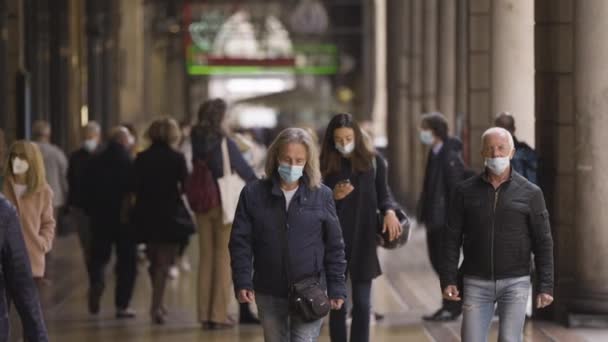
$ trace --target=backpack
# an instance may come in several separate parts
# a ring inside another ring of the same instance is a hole
[[[212,209],[220,206],[220,196],[218,187],[208,166],[206,161],[197,159],[193,163],[193,170],[185,184],[185,193],[192,210],[197,213],[206,213]]]

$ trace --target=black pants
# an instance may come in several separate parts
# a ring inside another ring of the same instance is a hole
[[[372,279],[365,281],[352,281],[352,299],[353,303],[352,314],[351,335],[350,342],[369,342],[370,326],[371,296],[371,291]],[[340,310],[332,310],[330,313],[330,338],[332,342],[347,342],[347,336],[346,322],[347,316],[346,303]]]
[[[90,290],[102,292],[105,287],[105,267],[110,261],[113,245],[116,250],[116,263],[115,267],[116,279],[115,304],[117,309],[124,309],[129,307],[134,288],[136,276],[136,244],[128,228],[123,225],[118,224],[114,225],[101,223],[97,220],[93,219],[91,223],[91,253],[88,267],[90,286]]]
[[[431,264],[435,272],[439,275],[444,261],[443,259],[442,238],[443,227],[427,227],[427,247]],[[458,302],[450,301],[444,299],[443,301],[442,308],[446,309],[454,313],[460,313],[462,310],[462,300]],[[458,276],[458,284],[456,284],[459,290],[461,299],[463,295],[463,277],[462,272],[459,271]]]

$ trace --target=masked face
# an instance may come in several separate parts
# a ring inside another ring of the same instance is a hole
[[[432,131],[430,130],[421,130],[420,133],[420,137],[419,135],[420,140],[423,144],[428,146],[432,145],[434,141],[434,137]]]
[[[345,144],[347,145],[336,144],[336,148],[342,155],[347,156],[351,154],[354,151],[355,145],[354,141],[350,141],[352,142]]]
[[[89,153],[91,153],[96,150],[96,149],[98,145],[98,141],[95,139],[88,139],[84,141],[83,146]]]
[[[495,158],[486,158],[485,161],[485,165],[488,169],[491,172],[495,175],[499,175],[503,174],[506,169],[510,166],[510,158],[508,157],[497,157]]]
[[[29,164],[26,159],[22,159],[18,157],[14,157],[12,161],[12,170],[14,175],[21,175],[26,173],[29,169]]]
[[[303,176],[305,167],[307,160],[307,149],[303,144],[297,143],[289,143],[283,147],[278,160],[279,165],[277,169],[279,175],[284,182],[288,184],[292,184],[298,181]]]
[[[303,175],[304,166],[292,165],[280,164],[278,168],[278,172],[281,178],[287,183],[292,184],[298,181]]]

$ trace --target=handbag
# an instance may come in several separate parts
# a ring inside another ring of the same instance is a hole
[[[410,221],[408,217],[402,209],[396,209],[395,212],[400,224],[402,231],[400,235],[393,240],[389,240],[389,234],[388,230],[382,233],[384,222],[384,215],[379,211],[377,211],[377,245],[386,249],[395,249],[404,245],[409,241],[411,233],[410,225]]]
[[[195,232],[196,228],[192,212],[188,205],[186,198],[183,195],[179,200],[177,204],[175,215],[173,217],[173,227],[175,235],[179,238],[184,240],[190,237]]]
[[[189,204],[193,211],[197,213],[206,213],[212,209],[220,206],[220,197],[217,185],[210,170],[209,169],[205,160],[197,159],[193,161],[193,171],[187,179],[184,187],[186,196]]]
[[[323,318],[328,315],[330,308],[330,301],[325,290],[321,285],[319,274],[303,278],[296,282],[292,282],[288,257],[289,255],[286,229],[280,229],[282,235],[284,256],[285,269],[288,281],[288,302],[290,314],[298,315],[304,322],[312,322]]]
[[[231,168],[230,157],[227,144],[227,140],[225,137],[221,143],[223,166],[223,177],[217,179],[221,201],[223,216],[223,224],[229,224],[233,222],[240,194],[246,182],[236,173],[233,173]]]

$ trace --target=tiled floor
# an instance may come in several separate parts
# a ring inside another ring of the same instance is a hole
[[[161,327],[151,325],[148,315],[150,284],[141,264],[133,306],[138,310],[139,314],[135,320],[114,320],[112,282],[108,280],[108,291],[104,294],[102,312],[98,318],[89,316],[86,309],[86,297],[87,285],[84,267],[75,236],[59,239],[55,248],[53,263],[54,282],[45,299],[46,314],[52,341],[68,342],[129,341],[178,341],[182,342],[197,341],[222,342],[227,341],[243,341],[252,342],[263,341],[261,328],[257,326],[243,326],[223,331],[203,331],[195,320],[196,287],[194,273],[185,273],[177,280],[171,282],[168,291],[168,301],[171,313],[168,324]],[[427,261],[423,230],[415,230],[411,244],[399,250],[380,253],[385,275],[375,281],[373,298],[374,310],[385,315],[385,319],[372,326],[372,341],[439,341],[459,341],[460,322],[441,324],[422,323],[420,316],[436,309],[440,303],[438,282]],[[569,330],[555,324],[543,322],[529,322],[526,328],[526,341],[608,341],[608,331],[594,330]],[[329,341],[326,325],[319,341]],[[192,260],[196,259],[197,250],[190,250]],[[496,328],[494,324],[491,340],[496,340]],[[231,310],[236,313],[236,302]]]

